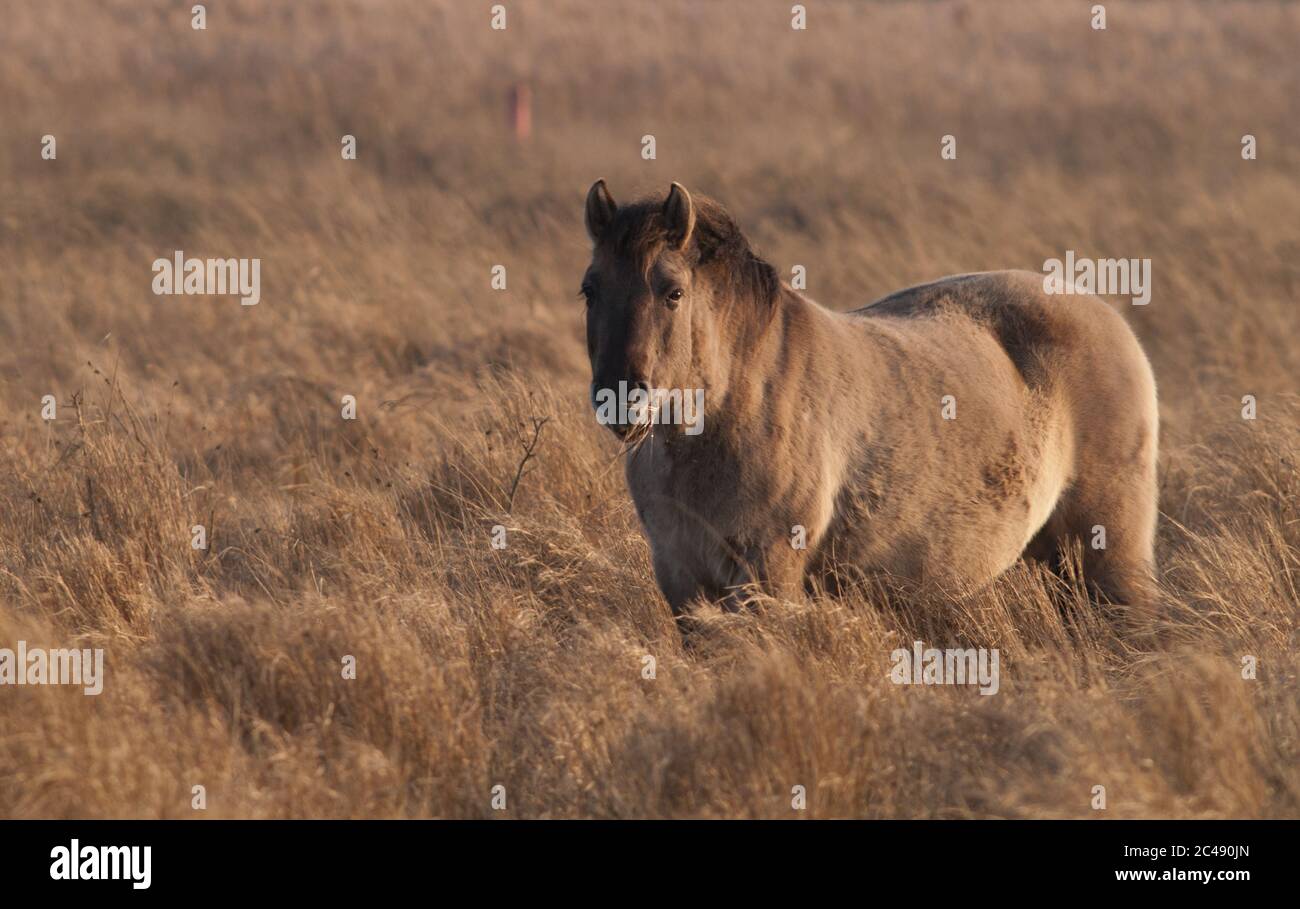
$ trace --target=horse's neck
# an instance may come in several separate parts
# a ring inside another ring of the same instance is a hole
[[[808,316],[800,310],[807,303],[783,288],[773,301],[732,301],[737,311],[715,324],[718,356],[710,356],[699,377],[712,390],[712,400],[706,400],[706,427],[711,415],[714,429],[730,436],[742,431],[745,425],[763,416],[764,399],[775,383],[781,382],[781,369],[790,362],[786,345],[799,343],[791,336],[801,331],[801,324]]]
[[[790,412],[784,403],[828,399],[830,411],[847,413],[851,407],[859,417],[878,403],[876,396],[883,381],[875,374],[884,368],[875,328],[868,321],[837,313],[783,285],[765,321],[731,339],[726,395],[714,404],[714,426],[739,443],[766,424],[773,412]],[[833,433],[842,427],[821,425],[817,429]],[[802,412],[807,403],[799,403],[794,412]]]
[[[820,347],[834,344],[836,331],[831,323],[837,317],[813,301],[782,284],[773,301],[751,304],[750,312],[760,314],[749,319],[729,341],[730,359],[730,378],[742,389],[762,388],[765,382],[777,383],[793,379],[791,373],[799,375],[808,358],[816,358]]]

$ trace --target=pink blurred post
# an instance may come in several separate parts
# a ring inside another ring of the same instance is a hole
[[[508,100],[509,113],[511,124],[516,141],[522,142],[527,140],[531,134],[532,117],[531,112],[531,90],[527,83],[521,81],[515,83],[510,90]]]

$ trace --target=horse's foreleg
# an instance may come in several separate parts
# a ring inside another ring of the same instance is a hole
[[[700,598],[708,598],[709,592],[692,572],[686,570],[680,559],[658,551],[653,554],[653,567],[657,583],[674,616],[679,618],[687,614],[692,602]]]
[[[743,561],[737,564],[732,583],[724,600],[724,608],[740,607],[750,598],[749,590],[756,586],[765,594],[778,599],[795,600],[801,598],[808,559],[808,550],[793,548],[788,540],[783,538],[764,547],[750,546],[743,554]]]

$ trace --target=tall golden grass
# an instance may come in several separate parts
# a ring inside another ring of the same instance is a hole
[[[490,30],[488,4],[338,1],[209,3],[207,31],[192,31],[188,3],[79,0],[54,4],[8,3],[0,13],[0,338],[0,645],[104,647],[107,678],[100,697],[56,687],[0,688],[0,815],[12,817],[1293,817],[1300,814],[1300,693],[1296,665],[1300,520],[1297,292],[1300,287],[1300,4],[1108,2],[1108,29],[1092,31],[1087,3],[811,3],[808,31],[791,31],[789,3],[509,1],[508,29]],[[1077,585],[1022,565],[972,601],[920,603],[869,591],[732,615],[708,612],[685,647],[656,589],[612,440],[590,416],[578,284],[588,251],[580,220],[583,191],[601,176],[621,199],[679,182],[725,201],[781,273],[804,264],[811,296],[842,310],[948,272],[1040,265],[1061,254],[1151,257],[1156,291],[1148,308],[1125,307],[1156,367],[1162,416],[1160,572],[1168,606],[1148,628],[1118,629],[1091,607]],[[150,263],[179,249],[192,256],[262,258],[263,301],[152,295]],[[890,651],[912,643],[1000,648],[1001,691],[891,685]],[[513,141],[503,101],[518,79],[532,86],[535,134]],[[507,495],[535,419],[548,418],[511,508]],[[957,137],[958,160],[940,161],[942,135]],[[358,160],[341,160],[341,135],[357,136]],[[341,396],[355,395],[359,419],[340,419]],[[1258,161],[1240,157],[1245,133],[1258,137]],[[190,548],[192,525],[206,526],[209,549]],[[507,266],[507,290],[489,288],[494,264]],[[39,157],[44,134],[57,137],[57,161]],[[644,134],[657,137],[657,161],[639,157]],[[791,810],[792,786],[807,788],[807,810]],[[40,419],[45,394],[57,397],[57,420]],[[1241,418],[1245,394],[1257,397],[1258,420]],[[507,549],[489,546],[496,524],[507,527]]]

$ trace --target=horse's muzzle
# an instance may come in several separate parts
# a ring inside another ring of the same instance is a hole
[[[641,397],[648,402],[650,391],[649,383],[642,381],[619,380],[616,384],[593,382],[590,387],[590,401],[600,423],[608,428],[619,438],[625,437],[632,427],[644,422],[647,411],[643,408],[639,411],[629,401]],[[642,392],[642,396],[632,395],[638,390]]]

